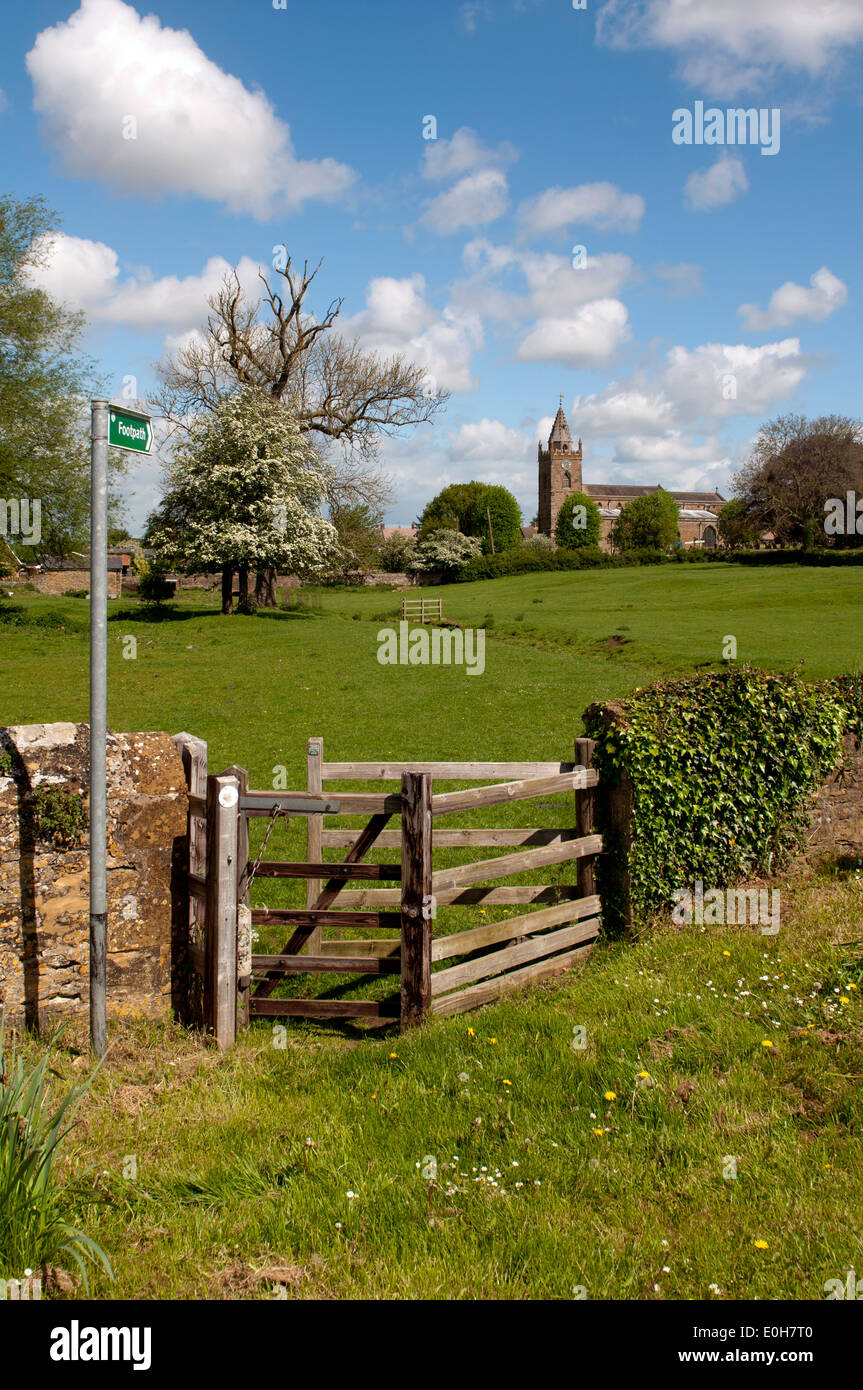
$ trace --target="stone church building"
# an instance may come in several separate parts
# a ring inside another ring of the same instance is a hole
[[[600,547],[608,552],[614,549],[613,530],[622,506],[632,500],[658,491],[657,485],[607,484],[584,484],[582,480],[582,441],[575,447],[562,407],[557,412],[546,449],[538,445],[539,502],[538,511],[538,532],[553,536],[559,508],[570,493],[583,493],[598,505],[601,518]],[[717,517],[726,500],[717,492],[687,492],[670,490],[679,508],[679,540],[684,547],[715,548],[719,543]]]

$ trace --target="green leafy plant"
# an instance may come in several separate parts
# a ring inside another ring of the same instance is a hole
[[[49,1051],[29,1068],[14,1050],[8,1055],[4,1024],[0,1020],[0,1264],[5,1278],[21,1278],[24,1269],[71,1262],[76,1266],[89,1293],[86,1259],[102,1267],[110,1279],[114,1277],[108,1256],[97,1242],[68,1221],[72,1192],[57,1185],[53,1167],[58,1148],[71,1129],[76,1110],[93,1079],[71,1088],[53,1109],[53,1081],[49,1069]]]
[[[48,841],[61,848],[72,848],[81,843],[88,825],[87,811],[82,796],[56,784],[44,784],[36,789],[33,800],[35,824],[39,838]]]
[[[632,848],[623,865],[624,846],[614,840],[613,827],[603,826],[611,859],[629,875],[633,918],[639,922],[671,902],[673,891],[700,879],[717,888],[751,875],[776,872],[799,844],[806,825],[808,799],[840,759],[841,739],[854,709],[859,728],[861,701],[859,682],[807,684],[798,677],[743,667],[658,684],[636,692],[611,710],[600,704],[589,706],[585,719],[588,734],[596,740],[595,761],[601,777],[614,784],[627,777],[632,787]],[[613,899],[620,872],[607,874],[607,916],[619,923],[622,905]]]
[[[566,497],[559,510],[555,528],[555,538],[558,545],[568,550],[576,550],[597,547],[600,539],[601,525],[601,515],[597,504],[585,494],[577,492]]]

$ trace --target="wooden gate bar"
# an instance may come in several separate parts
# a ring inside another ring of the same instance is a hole
[[[400,962],[398,958],[361,956],[255,955],[252,960],[253,971],[277,969],[286,974],[321,973],[352,973],[378,975],[400,973]]]
[[[297,954],[316,928],[325,924],[317,914],[321,911],[327,909],[341,892],[345,880],[330,878],[317,898],[314,909],[303,914],[307,922],[298,927],[283,948],[282,954],[292,955]],[[372,816],[355,843],[346,856],[344,863],[357,863],[371,848],[380,832],[389,821],[390,814],[381,812]],[[279,972],[274,972],[256,986],[254,997],[259,999],[269,996],[280,978]],[[257,920],[296,921],[295,914]],[[350,925],[374,925],[366,914],[364,922],[355,922]],[[344,918],[344,914],[336,914],[343,925],[349,924]],[[256,919],[256,913],[252,911],[253,924]]]
[[[402,777],[402,847],[401,954],[401,1029],[420,1025],[427,1016],[431,998],[431,922],[432,864],[432,778],[426,773],[403,772]]]
[[[340,810],[340,800],[315,797],[300,793],[284,793],[253,789],[245,792],[240,799],[240,810],[248,815],[269,816],[276,806],[280,812],[287,812],[298,815],[312,815],[337,814]]]
[[[355,879],[397,881],[401,880],[401,866],[396,864],[301,862],[264,861],[258,866],[256,877],[283,878],[299,877],[303,878],[327,876],[331,881]]]
[[[580,856],[599,852],[602,847],[601,836],[590,836],[585,838],[525,851],[519,854],[500,856],[439,871],[433,875],[434,891],[456,887],[485,880],[498,878],[540,867],[562,863]]]

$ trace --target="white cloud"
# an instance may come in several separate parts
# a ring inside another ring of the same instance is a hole
[[[597,182],[568,188],[552,187],[536,197],[524,200],[517,210],[517,220],[521,239],[529,239],[567,230],[579,225],[591,225],[601,229],[612,229],[624,232],[635,232],[639,226],[645,210],[644,199],[638,194],[625,194],[614,184],[607,182]]]
[[[289,126],[277,116],[270,101],[207,58],[188,31],[162,27],[156,15],[141,16],[121,0],[83,0],[79,9],[67,20],[41,32],[25,61],[34,86],[34,108],[42,118],[44,131],[61,154],[66,171],[76,176],[100,178],[122,194],[157,197],[165,195],[197,196],[223,203],[228,209],[262,219],[301,207],[309,199],[331,200],[343,193],[356,177],[352,170],[333,159],[299,160],[294,153]],[[124,124],[131,116],[136,124],[136,139],[124,138]]]
[[[572,415],[584,437],[642,438],[654,437],[663,441],[656,451],[668,457],[681,430],[713,428],[717,421],[740,415],[759,415],[792,396],[806,374],[809,362],[801,353],[799,339],[791,338],[757,347],[740,344],[707,343],[692,349],[674,345],[656,371],[639,370],[626,382],[611,382],[603,391],[574,399]]]
[[[422,175],[425,179],[439,181],[460,177],[467,173],[480,168],[502,167],[517,159],[517,150],[508,142],[504,141],[495,149],[485,146],[475,131],[469,127],[463,126],[456,130],[451,138],[440,138],[428,141],[425,148]]]
[[[84,311],[92,321],[120,324],[144,331],[157,330],[182,334],[204,321],[208,313],[207,299],[218,290],[224,276],[231,268],[227,260],[217,256],[210,258],[201,272],[194,275],[154,277],[145,269],[122,280],[117,252],[105,244],[56,232],[46,237],[48,256],[44,263],[31,269],[30,279],[57,300]],[[261,287],[257,278],[259,265],[250,258],[243,257],[236,268],[241,284],[252,298],[259,298]]]
[[[454,391],[471,391],[476,385],[471,373],[472,354],[483,344],[482,324],[478,314],[451,304],[440,312],[427,302],[424,276],[417,274],[407,278],[379,277],[372,280],[367,288],[365,309],[339,323],[343,333],[359,337],[364,347],[387,356],[402,352],[425,369],[437,387]]]
[[[506,426],[500,421],[483,417],[480,421],[462,424],[455,432],[448,432],[450,457],[467,461],[499,464],[503,462],[524,462],[526,454],[530,447],[531,441],[524,433]]]
[[[488,168],[465,175],[453,187],[438,195],[428,203],[419,221],[439,234],[450,234],[462,228],[474,228],[489,224],[503,215],[508,207],[508,185],[506,177],[500,169]]]
[[[459,302],[486,316],[504,321],[530,317],[562,317],[592,300],[614,297],[635,272],[631,257],[618,253],[604,253],[587,259],[576,268],[570,259],[556,254],[517,250],[505,245],[496,245],[484,238],[477,238],[465,245],[462,258],[471,275],[453,285],[453,296]],[[527,290],[519,292],[503,288],[494,278],[508,274],[520,276]]]
[[[788,325],[800,317],[820,323],[846,303],[848,298],[847,286],[826,267],[822,267],[810,277],[810,289],[788,280],[772,293],[767,309],[763,311],[755,304],[743,304],[738,311],[744,328],[748,331],[761,332]]]
[[[614,454],[615,460],[623,462],[663,463],[715,463],[724,456],[724,451],[715,435],[699,442],[679,430],[670,430],[660,435],[651,436],[633,435],[623,436],[616,439]],[[677,487],[686,488],[686,483],[678,483]]]
[[[863,9],[858,0],[827,0],[826,4],[805,0],[724,0],[721,5],[714,0],[609,0],[597,18],[597,41],[618,48],[650,47],[667,49],[678,56],[680,74],[689,82],[726,96],[761,85],[784,69],[816,80],[829,74],[845,55],[844,50],[863,41]]]
[[[739,157],[723,156],[707,170],[693,172],[686,181],[684,191],[686,206],[693,211],[709,211],[732,202],[748,190],[749,184],[742,161]]]
[[[539,319],[518,348],[516,355],[519,360],[560,362],[573,367],[588,367],[602,365],[612,356],[619,344],[629,336],[626,307],[621,301],[609,298],[591,301],[567,317],[551,317]]]
[[[39,252],[46,258],[28,270],[28,280],[54,299],[76,310],[82,309],[91,316],[97,307],[105,304],[116,290],[119,274],[119,264],[117,252],[104,243],[54,232],[39,238]]]

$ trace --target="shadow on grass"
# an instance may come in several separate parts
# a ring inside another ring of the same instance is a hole
[[[177,622],[201,618],[219,618],[227,622],[251,618],[261,618],[285,620],[310,618],[321,615],[301,608],[294,610],[257,610],[251,614],[222,614],[220,610],[212,608],[200,609],[178,609],[167,606],[143,605],[139,608],[122,609],[109,614],[109,622],[135,622],[153,624]],[[4,610],[0,610],[0,621],[2,621],[2,614]]]

